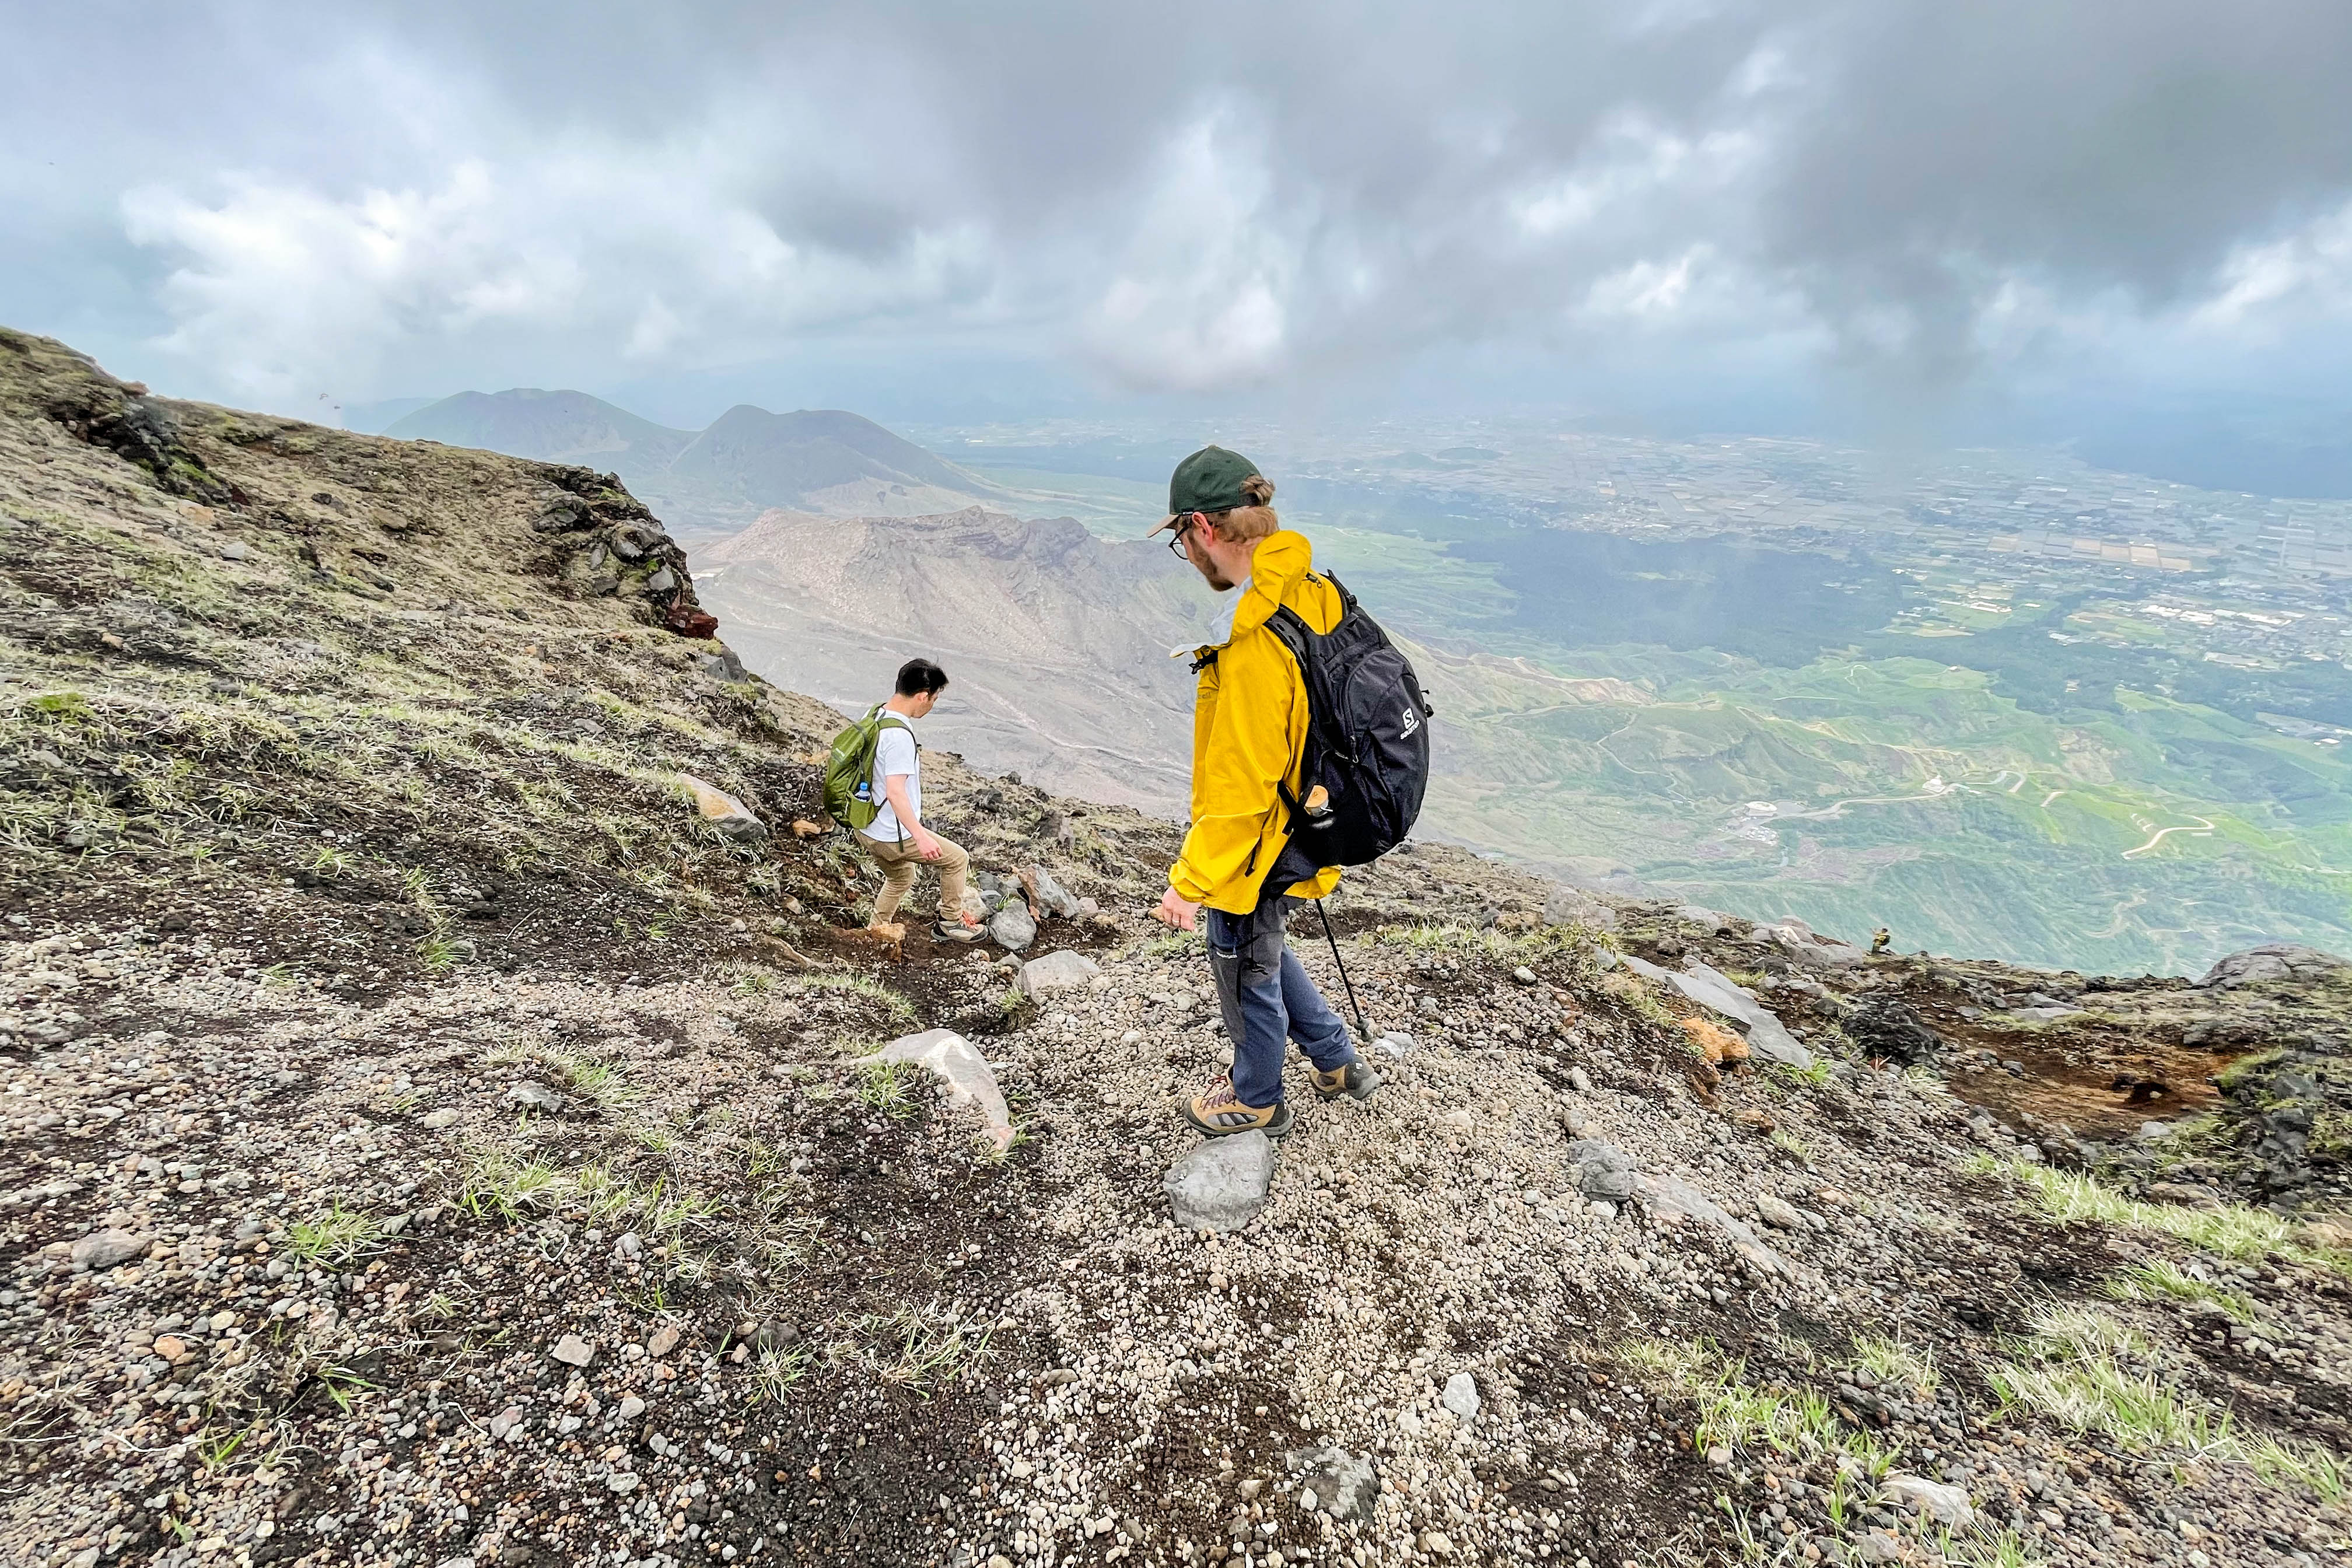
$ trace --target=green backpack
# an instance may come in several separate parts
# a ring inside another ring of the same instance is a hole
[[[826,813],[847,827],[861,831],[870,826],[887,802],[876,786],[874,773],[880,730],[887,724],[912,731],[902,718],[884,711],[884,705],[877,704],[865,717],[840,731],[830,743],[824,781],[824,803]]]

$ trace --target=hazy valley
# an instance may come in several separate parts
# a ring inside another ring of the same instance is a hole
[[[1596,887],[1666,894],[1860,936],[1884,922],[1902,946],[2078,966],[2179,971],[2264,938],[2352,942],[2352,775],[2339,752],[2352,721],[2343,584],[2352,580],[2352,507],[2225,495],[2089,468],[2061,453],[1960,453],[1897,471],[1863,454],[1790,441],[1664,442],[1528,426],[1327,434],[1270,428],[1231,437],[1278,472],[1284,514],[1413,651],[1439,708],[1439,770],[1424,831]],[[761,673],[850,709],[878,700],[896,664],[919,651],[942,659],[959,680],[929,742],[1056,789],[1174,814],[1183,796],[1190,684],[1170,650],[1207,635],[1219,607],[1187,569],[1136,537],[1160,510],[1165,469],[1197,434],[1036,428],[917,431],[953,463],[849,415],[772,416],[740,407],[699,435],[656,426],[579,393],[448,398],[393,427],[614,468],[680,518],[708,595]]]

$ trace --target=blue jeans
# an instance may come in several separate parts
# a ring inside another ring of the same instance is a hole
[[[1267,898],[1252,915],[1236,916],[1213,909],[1205,910],[1210,957],[1226,1028],[1235,1049],[1231,1082],[1241,1102],[1256,1108],[1279,1103],[1283,1098],[1282,1073],[1287,1040],[1295,1039],[1318,1070],[1332,1071],[1358,1059],[1345,1024],[1326,1002],[1284,940],[1289,910],[1297,900],[1276,896]]]

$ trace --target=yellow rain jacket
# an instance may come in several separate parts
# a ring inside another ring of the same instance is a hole
[[[1287,842],[1288,814],[1278,789],[1286,783],[1296,796],[1308,729],[1308,698],[1296,660],[1265,623],[1277,606],[1287,605],[1318,633],[1328,633],[1342,614],[1339,592],[1324,578],[1310,576],[1311,543],[1302,535],[1283,529],[1261,541],[1226,643],[1196,650],[1202,662],[1196,689],[1190,828],[1169,878],[1173,888],[1188,900],[1239,915],[1255,910],[1262,884]],[[1318,898],[1338,885],[1341,868],[1331,866],[1286,889],[1297,897]]]

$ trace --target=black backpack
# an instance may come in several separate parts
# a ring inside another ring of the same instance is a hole
[[[1323,867],[1367,865],[1407,837],[1418,816],[1427,783],[1431,753],[1428,721],[1433,712],[1408,660],[1336,576],[1324,574],[1341,597],[1341,616],[1329,633],[1318,634],[1294,610],[1280,606],[1265,624],[1293,655],[1303,676],[1310,718],[1297,797],[1284,784],[1280,795],[1289,813],[1289,839],[1264,885],[1277,889],[1311,878]]]

